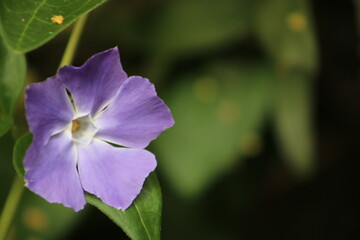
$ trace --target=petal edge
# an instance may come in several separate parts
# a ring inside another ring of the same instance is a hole
[[[98,138],[124,146],[135,148],[144,148],[153,140],[159,136],[163,131],[174,125],[174,120],[169,109],[163,101],[158,97],[153,84],[148,79],[137,76],[132,76],[124,82],[114,100],[94,121],[99,130],[97,134]]]

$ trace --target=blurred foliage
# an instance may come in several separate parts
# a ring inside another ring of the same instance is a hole
[[[208,65],[199,74],[193,73],[189,76],[181,76],[176,85],[172,86],[172,90],[168,92],[168,104],[176,120],[176,127],[162,135],[154,144],[157,150],[164,172],[176,189],[186,196],[197,195],[212,182],[233,166],[239,156],[257,154],[261,149],[261,137],[260,133],[261,127],[271,106],[272,90],[274,83],[274,74],[269,64],[258,62],[251,63],[221,62]]]
[[[226,169],[230,169],[243,154],[242,145],[260,144],[251,141],[261,142],[260,130],[266,119],[264,113],[270,110],[264,106],[271,106],[280,145],[292,170],[300,177],[308,176],[312,170],[314,158],[312,132],[312,104],[310,96],[311,88],[311,78],[317,63],[315,42],[309,8],[306,1],[288,1],[284,0],[264,1],[225,1],[205,1],[182,1],[176,2],[181,7],[173,9],[174,3],[168,5],[165,11],[170,17],[160,23],[160,32],[157,32],[157,43],[164,48],[154,48],[158,55],[164,57],[162,51],[176,59],[186,58],[187,53],[194,57],[200,54],[204,48],[208,51],[216,46],[220,49],[232,42],[244,40],[252,33],[257,37],[266,57],[262,57],[264,62],[270,59],[275,63],[260,66],[243,61],[237,64],[232,61],[221,64],[227,68],[221,68],[215,64],[204,69],[202,74],[188,73],[191,77],[181,76],[168,95],[170,107],[174,114],[177,123],[175,128],[162,136],[154,145],[164,160],[162,164],[165,173],[180,193],[189,196],[197,196],[216,178],[222,175]],[[209,24],[208,18],[215,19],[216,24]],[[299,72],[297,77],[293,77],[293,71]],[[225,24],[237,22],[242,25]],[[224,121],[233,121],[224,125]],[[167,65],[173,60],[167,60]],[[217,73],[213,76],[214,68]]]
[[[286,70],[291,69],[298,68],[306,72],[313,72],[317,66],[317,56],[312,15],[310,11],[309,1],[299,0],[288,1],[286,0],[274,0],[270,1],[262,0],[253,1],[255,8],[255,30],[260,41],[268,53],[277,63],[280,67]]]
[[[315,165],[315,148],[314,131],[312,122],[313,110],[313,98],[312,94],[313,90],[313,85],[308,74],[300,71],[292,71],[284,76],[280,75],[276,84],[276,90],[274,116],[274,121],[280,145],[286,160],[291,170],[300,178],[309,178],[313,173]]]
[[[154,32],[152,41],[154,54],[169,58],[193,55],[198,54],[238,40],[245,37],[249,29],[249,1],[245,0],[204,0],[190,1],[173,1],[167,4],[157,18],[157,24]]]
[[[277,78],[275,90],[274,121],[280,146],[291,169],[296,173],[298,177],[305,178],[310,176],[313,170],[315,159],[313,133],[313,99],[311,94],[313,90],[313,76],[317,68],[317,53],[314,32],[313,22],[308,1],[297,0],[293,1],[280,0],[266,1],[256,1],[256,5],[255,16],[256,14],[255,27],[256,33],[270,58],[275,61],[275,67]]]

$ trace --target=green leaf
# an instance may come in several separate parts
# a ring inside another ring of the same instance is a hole
[[[261,147],[261,139],[260,132],[262,124],[271,105],[271,86],[274,81],[271,67],[263,63],[246,64],[227,62],[212,65],[205,69],[203,73],[196,74],[180,79],[169,94],[167,102],[173,114],[176,123],[174,127],[162,134],[153,144],[157,151],[157,156],[164,173],[179,193],[186,197],[197,197],[216,179],[228,171],[245,156],[253,155],[259,152]]]
[[[106,1],[107,0],[70,0],[23,0],[19,1],[9,0],[2,0],[0,3],[0,19],[2,34],[6,41],[6,44],[16,51],[24,53],[37,48],[51,39],[77,19],[81,15],[90,11]],[[52,18],[54,16],[63,16],[63,23],[59,24],[53,23]]]
[[[93,205],[96,207],[106,215],[116,224],[123,229],[124,232],[133,240],[156,240],[160,239],[160,227],[162,203],[160,186],[155,173],[151,173],[147,179],[141,192],[130,207],[124,211],[118,210],[107,205],[93,195],[86,194],[86,199],[88,203]]]
[[[16,54],[14,53],[5,46],[0,35],[0,136],[2,136],[12,125],[13,120],[12,115],[15,105],[23,89],[24,83],[25,82],[26,64],[24,55]]]
[[[281,149],[290,168],[298,177],[303,178],[310,177],[313,172],[315,160],[314,155],[314,141],[312,121],[313,120],[312,113],[312,98],[311,94],[312,90],[312,82],[308,74],[300,72],[291,72],[286,75],[280,76],[276,86],[276,100],[274,117],[275,121],[276,131]]]
[[[17,140],[14,147],[13,156],[13,164],[16,171],[20,178],[24,178],[25,171],[24,168],[23,161],[27,150],[31,143],[33,138],[31,133],[26,133]]]
[[[317,66],[317,53],[316,44],[313,27],[313,22],[311,16],[311,9],[309,5],[310,1],[298,0],[288,1],[290,0],[260,0],[258,1],[254,1],[255,13],[255,30],[261,42],[270,55],[276,59],[280,68],[300,68],[309,72],[312,72]]]

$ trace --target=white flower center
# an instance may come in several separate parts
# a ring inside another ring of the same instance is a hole
[[[71,128],[72,138],[75,142],[83,144],[89,144],[98,130],[94,124],[93,123],[92,119],[88,116],[84,116],[73,120]]]

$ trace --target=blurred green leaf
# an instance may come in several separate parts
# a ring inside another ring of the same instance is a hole
[[[312,81],[310,81],[308,74],[300,72],[291,72],[279,77],[276,87],[275,121],[278,139],[286,160],[290,168],[300,177],[305,178],[311,176],[314,169],[314,140],[312,122],[312,89]]]
[[[77,19],[81,15],[90,11],[106,1],[107,0],[90,0],[86,1],[80,0],[24,0],[20,1],[8,0],[2,0],[0,3],[0,19],[2,34],[5,39],[6,44],[15,50],[23,53],[35,49],[51,39]],[[53,16],[63,16],[63,21],[59,20],[58,24],[54,23],[52,19]]]
[[[162,134],[153,144],[156,149],[160,165],[170,181],[179,192],[185,196],[192,197],[198,195],[214,180],[230,169],[243,155],[252,155],[258,153],[261,148],[261,139],[259,132],[271,104],[271,98],[273,79],[273,74],[270,66],[262,63],[244,64],[231,62],[212,65],[201,74],[189,76],[180,80],[169,93],[167,103],[173,113],[176,125]]]
[[[146,240],[144,239],[155,240],[160,239],[160,227],[162,203],[160,186],[155,173],[151,173],[147,179],[141,192],[130,207],[124,211],[118,210],[105,204],[99,199],[92,195],[86,193],[86,199],[88,203],[93,205],[96,207],[106,215],[116,224],[123,229],[124,232],[133,240]]]
[[[30,133],[26,133],[17,140],[14,147],[13,156],[13,164],[16,171],[20,178],[24,178],[25,171],[23,162],[26,152],[32,141],[32,134]]]
[[[195,1],[191,0],[179,0],[177,1],[170,1],[163,10],[163,14],[159,15],[157,30],[154,31],[155,40],[154,41],[154,47],[155,53],[162,55],[187,54],[194,54],[195,51],[202,51],[211,49],[215,47],[220,47],[227,43],[238,40],[246,35],[248,30],[248,0],[199,0]]]
[[[25,82],[26,64],[24,55],[16,54],[14,53],[5,46],[0,35],[0,136],[2,136],[12,125],[13,120],[12,115],[15,105],[23,89],[24,83]]]
[[[317,52],[312,20],[312,16],[309,4],[310,1],[296,0],[292,1],[284,0],[259,0],[253,2],[256,11],[255,24],[255,29],[260,40],[270,55],[276,59],[281,68],[301,68],[311,73],[317,66]]]

